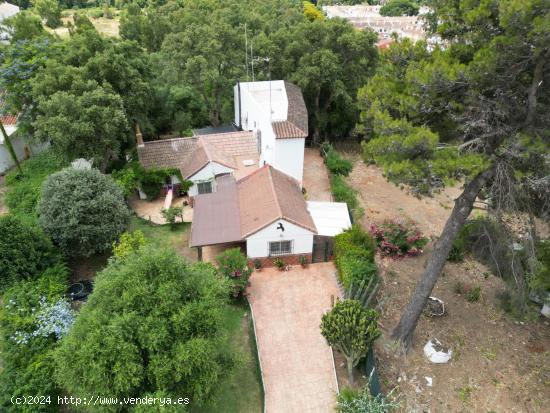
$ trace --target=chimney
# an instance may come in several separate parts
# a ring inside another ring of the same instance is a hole
[[[135,129],[136,141],[138,147],[143,147],[144,145],[143,137],[138,123],[136,121],[135,125]]]

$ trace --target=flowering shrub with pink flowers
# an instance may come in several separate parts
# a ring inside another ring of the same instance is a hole
[[[251,274],[252,270],[248,265],[247,257],[241,252],[240,248],[236,247],[227,250],[223,252],[216,257],[219,266],[218,270],[220,274],[228,278],[231,282],[233,286],[232,293],[233,297],[236,298],[243,294],[248,284],[248,281]]]
[[[404,221],[386,220],[380,225],[372,224],[370,228],[370,232],[377,244],[378,250],[382,257],[389,257],[398,258],[416,256],[422,253],[422,249],[429,241],[427,237],[424,237],[413,221]]]

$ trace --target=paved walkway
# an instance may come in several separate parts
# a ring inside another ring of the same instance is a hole
[[[305,148],[304,157],[304,167],[303,186],[307,191],[307,200],[314,201],[332,201],[328,173],[325,165],[318,149],[310,148]]]
[[[260,272],[255,272],[250,279],[249,298],[252,308],[264,385],[266,413],[313,413],[334,412],[336,394],[338,389],[331,350],[322,336],[319,328],[321,317],[331,306],[331,299],[339,294],[337,285],[333,274],[335,270],[331,262],[312,264],[306,269],[295,266],[285,273],[273,268],[265,268]]]

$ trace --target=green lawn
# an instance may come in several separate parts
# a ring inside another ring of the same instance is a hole
[[[191,224],[187,223],[177,223],[173,229],[168,225],[158,225],[136,216],[132,216],[128,230],[129,231],[141,230],[148,242],[155,246],[165,249],[172,249],[191,261],[197,261],[197,252],[189,247],[189,236]]]
[[[261,413],[263,409],[263,392],[254,333],[251,316],[247,303],[237,305],[229,305],[226,312],[224,321],[230,336],[230,342],[239,356],[239,362],[233,373],[226,381],[222,383],[217,394],[212,402],[203,406],[195,406],[191,408],[191,413]]]

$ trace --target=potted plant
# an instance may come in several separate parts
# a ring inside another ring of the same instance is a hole
[[[256,258],[253,262],[254,267],[256,271],[260,272],[262,268],[262,264],[261,260],[257,259]]]
[[[302,267],[302,268],[306,268],[308,265],[308,260],[307,256],[303,255],[302,254],[299,258],[299,262]]]
[[[285,267],[285,262],[280,258],[276,258],[273,262],[274,266],[275,266],[281,271],[283,271]]]

